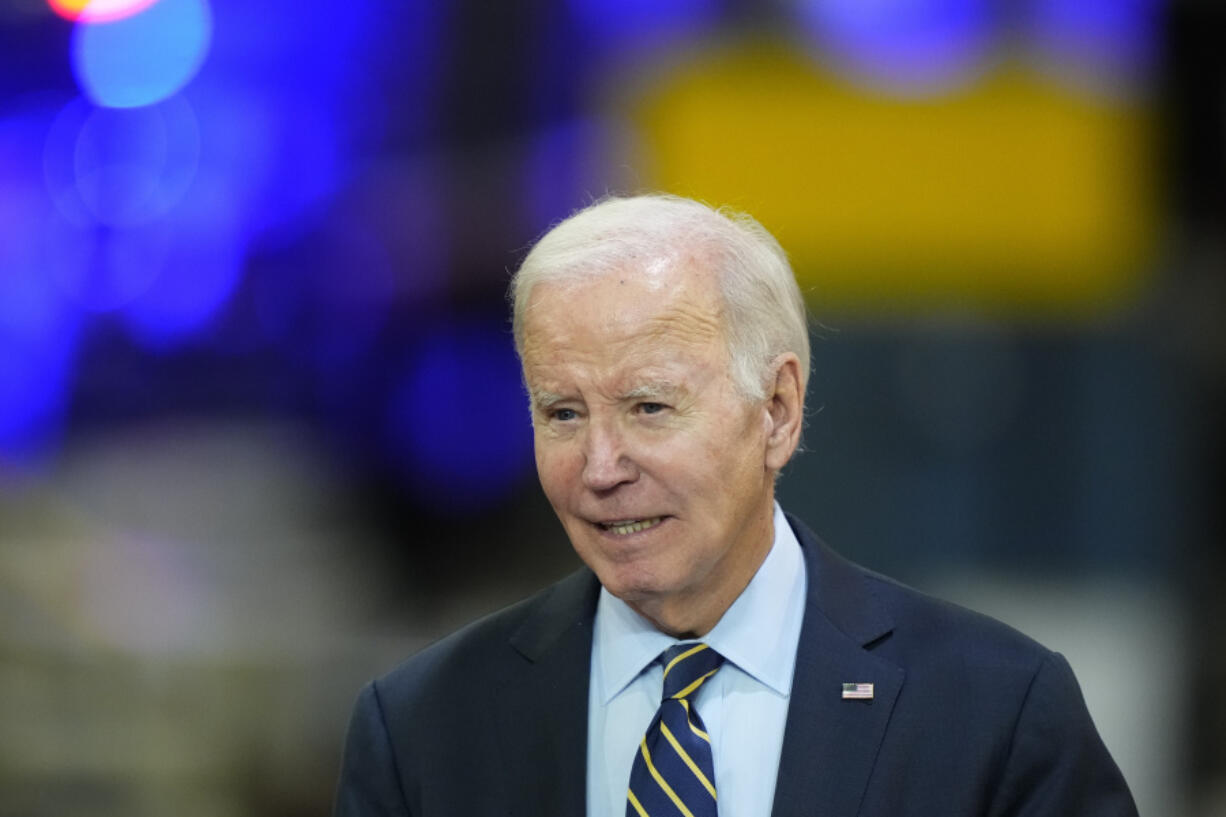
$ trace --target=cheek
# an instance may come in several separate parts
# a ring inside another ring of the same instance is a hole
[[[566,494],[568,486],[575,484],[577,477],[575,470],[574,457],[568,455],[566,448],[555,443],[543,442],[538,437],[535,447],[535,457],[538,477],[544,491],[549,499],[556,504],[557,500]]]
[[[765,466],[762,448],[752,429],[738,429],[739,436],[730,437],[703,447],[692,454],[695,489],[719,504],[719,511],[730,511],[740,500],[754,497],[764,477]]]

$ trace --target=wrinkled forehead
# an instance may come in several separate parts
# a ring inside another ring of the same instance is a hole
[[[541,282],[534,287],[525,307],[523,350],[525,362],[544,345],[564,348],[586,342],[622,343],[664,341],[693,345],[705,345],[724,341],[725,307],[713,275],[703,268],[690,264],[683,265],[661,261],[638,265],[629,269]]]

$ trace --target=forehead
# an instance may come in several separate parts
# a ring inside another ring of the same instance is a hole
[[[712,275],[688,265],[657,265],[604,273],[585,278],[539,283],[530,295],[524,317],[523,358],[526,369],[574,362],[619,361],[631,363],[638,359],[700,354],[705,357],[725,347],[723,303]]]

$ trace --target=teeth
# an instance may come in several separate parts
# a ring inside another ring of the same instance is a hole
[[[661,516],[649,519],[620,521],[608,524],[604,527],[618,535],[626,535],[632,533],[641,531],[656,525],[662,520]]]

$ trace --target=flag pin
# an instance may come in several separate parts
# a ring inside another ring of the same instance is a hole
[[[872,700],[874,696],[874,683],[844,683],[842,686],[842,698],[845,700]]]

